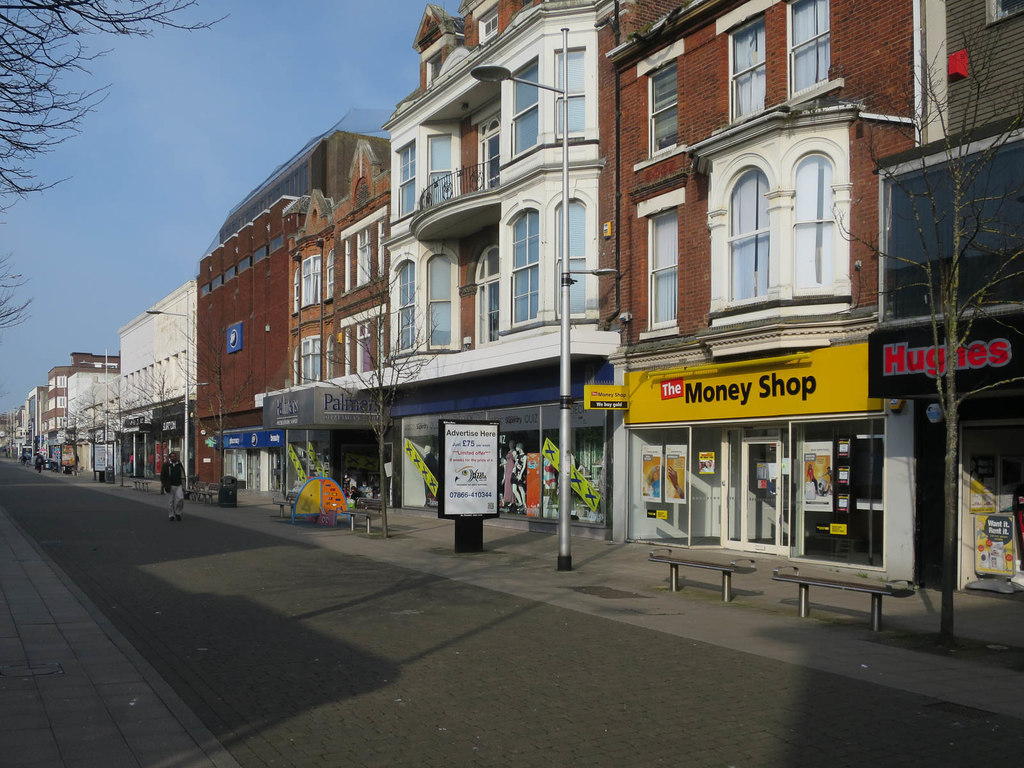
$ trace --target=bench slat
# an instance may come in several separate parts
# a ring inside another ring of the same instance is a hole
[[[881,610],[883,596],[898,597],[906,597],[914,594],[913,586],[909,582],[892,581],[882,584],[856,583],[815,576],[800,576],[797,568],[793,566],[793,573],[782,573],[780,568],[773,569],[772,579],[779,582],[794,583],[798,585],[798,610],[800,618],[807,618],[809,614],[809,590],[811,586],[867,593],[871,598],[870,614],[872,631],[878,632],[881,628]]]

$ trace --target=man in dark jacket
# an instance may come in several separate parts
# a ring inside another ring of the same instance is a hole
[[[161,484],[165,493],[169,494],[169,521],[180,521],[184,502],[183,488],[184,474],[184,467],[180,464],[178,452],[172,451],[169,455],[169,460],[163,467],[161,471]]]

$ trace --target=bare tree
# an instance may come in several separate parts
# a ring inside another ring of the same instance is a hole
[[[886,262],[883,290],[887,319],[923,319],[930,331],[935,392],[945,425],[943,573],[940,630],[943,643],[954,642],[954,596],[957,580],[960,408],[968,398],[1019,379],[1007,378],[984,381],[968,377],[964,360],[978,321],[999,323],[1009,335],[1021,333],[1011,322],[1010,313],[1020,311],[1024,288],[1024,94],[1020,87],[993,91],[998,40],[993,36],[962,41],[971,61],[971,77],[958,86],[955,98],[947,98],[945,59],[940,66],[926,67],[918,87],[929,112],[918,115],[907,137],[920,147],[904,155],[876,160],[887,191],[884,228],[887,238],[878,252]],[[939,136],[922,145],[921,136]]]
[[[239,379],[239,368],[230,363],[227,352],[219,341],[225,338],[227,327],[223,326],[210,333],[202,332],[197,336],[196,374],[200,381],[196,381],[196,431],[198,436],[202,429],[211,428],[218,435],[218,449],[220,457],[220,477],[225,474],[224,435],[229,415],[245,404],[253,402],[254,394],[252,390],[255,380],[253,372],[247,369]],[[210,414],[203,419],[198,415],[201,411]]]
[[[17,298],[17,290],[25,285],[25,280],[21,275],[13,272],[11,268],[9,255],[2,255],[0,259],[0,330],[18,325],[26,319],[27,306],[31,303],[31,298],[21,302]]]
[[[370,423],[377,445],[377,460],[381,481],[381,516],[383,537],[388,538],[388,496],[385,485],[387,457],[386,449],[393,425],[392,409],[399,398],[419,376],[435,355],[429,351],[429,337],[438,326],[436,319],[424,318],[410,304],[391,312],[392,298],[403,289],[399,275],[374,277],[362,303],[367,308],[359,325],[365,328],[357,341],[352,370],[371,403]]]
[[[8,199],[50,187],[53,183],[39,182],[29,164],[35,157],[52,149],[80,130],[84,118],[102,99],[104,89],[81,91],[67,88],[62,81],[70,74],[87,71],[87,65],[105,52],[89,52],[83,41],[87,36],[107,34],[137,37],[149,36],[156,27],[195,30],[210,27],[210,23],[180,21],[197,0],[20,0],[0,4],[0,199]]]

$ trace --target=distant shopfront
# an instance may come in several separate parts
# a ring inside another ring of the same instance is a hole
[[[720,548],[812,559],[859,567],[907,570],[909,563],[888,562],[886,555],[912,535],[909,505],[892,481],[896,471],[890,460],[905,449],[910,423],[890,423],[881,400],[867,396],[868,345],[854,344],[780,357],[659,371],[628,372],[624,377],[630,403],[626,418],[628,458],[623,467],[629,505],[628,539]]]
[[[394,410],[396,431],[402,448],[398,476],[401,506],[436,509],[436,459],[438,452],[439,419],[499,422],[500,513],[505,518],[554,523],[558,517],[559,418],[557,369],[540,367],[528,375],[479,377],[423,387],[401,400]],[[574,525],[588,533],[606,537],[611,520],[608,511],[607,450],[610,433],[608,412],[584,409],[582,381],[592,380],[595,370],[579,364],[573,370],[572,451],[573,457],[571,513]]]
[[[277,431],[283,435],[279,473],[283,488],[292,488],[315,476],[330,477],[345,485],[347,492],[354,485],[363,496],[379,496],[382,487],[379,476],[376,442],[371,429],[371,418],[375,408],[373,400],[363,392],[337,387],[316,385],[265,396],[263,404],[263,425],[266,430]]]

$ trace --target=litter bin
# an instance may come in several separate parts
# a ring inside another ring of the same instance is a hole
[[[218,506],[223,507],[237,507],[237,478],[233,476],[223,476],[220,481],[220,486],[218,494]]]

